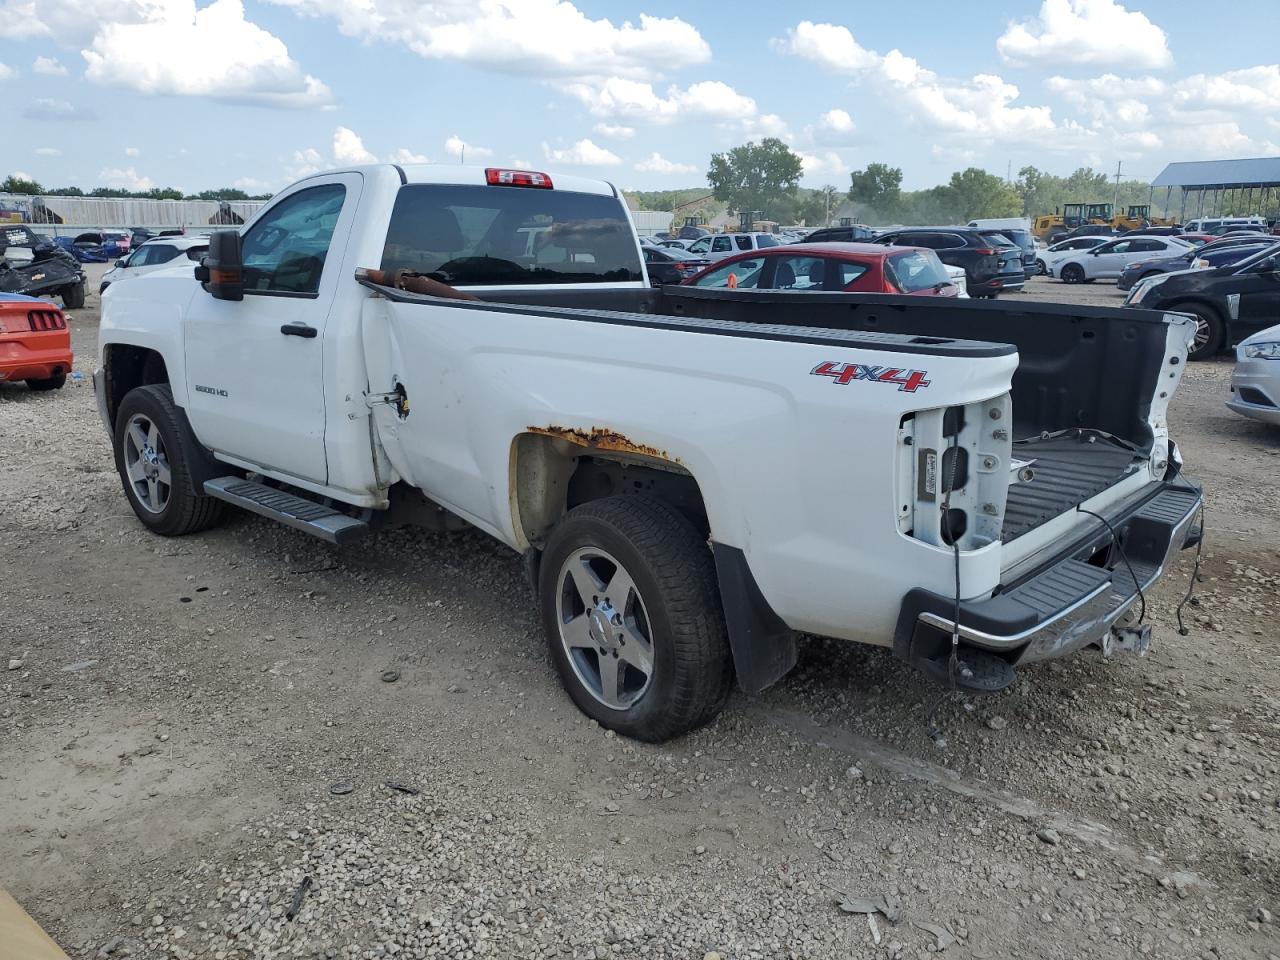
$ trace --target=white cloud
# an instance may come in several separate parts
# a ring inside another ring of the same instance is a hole
[[[650,172],[667,175],[680,174],[692,174],[697,173],[699,168],[695,165],[675,162],[662,157],[658,152],[654,152],[647,158],[635,164],[635,169],[639,171]]]
[[[326,168],[327,164],[322,154],[314,148],[306,148],[293,153],[291,162],[286,166],[286,175],[289,180],[296,180],[317,173]]]
[[[251,177],[245,177],[235,180],[231,185],[236,188],[252,194],[260,194],[273,192],[274,186],[266,181]]]
[[[568,0],[523,0],[519,2],[440,0],[415,3],[399,0],[271,0],[304,15],[334,18],[345,34],[401,44],[425,58],[462,62],[505,72],[548,77],[579,77],[614,75],[649,76],[657,65],[672,70],[709,61],[711,49],[694,26],[677,17],[663,18],[640,14],[637,24],[627,20],[617,26],[609,19],[592,20]]]
[[[334,130],[332,146],[334,160],[339,164],[348,166],[377,163],[377,158],[365,148],[361,138],[352,130],[343,126],[339,126]]]
[[[1044,0],[1037,18],[1009,24],[1004,34],[996,40],[997,49],[1006,62],[1022,65],[1033,64],[1072,64],[1115,65],[1130,68],[1152,68],[1168,66],[1173,62],[1165,32],[1141,12],[1128,10],[1115,0]]]
[[[774,137],[790,139],[791,135],[789,128],[785,121],[777,114],[763,114],[758,116],[743,120],[740,125],[742,133],[749,137]]]
[[[993,74],[978,74],[967,80],[944,79],[895,48],[884,55],[861,46],[845,26],[804,21],[788,32],[786,37],[774,41],[775,49],[815,62],[833,71],[870,80],[876,94],[895,100],[906,120],[942,134],[1009,142],[1034,141],[1055,129],[1050,107],[1014,105],[1021,93],[1016,86]]]
[[[565,89],[584,103],[592,114],[612,120],[623,119],[652,123],[667,123],[682,119],[710,119],[722,121],[746,120],[757,116],[756,102],[721,81],[701,81],[683,89],[673,84],[664,95],[657,93],[651,83],[613,76],[598,82],[578,82],[567,85]]]
[[[1176,82],[1173,102],[1181,106],[1235,110],[1254,110],[1274,112],[1280,102],[1280,63],[1229,71],[1216,75],[1197,74]]]
[[[427,155],[418,154],[407,148],[401,147],[391,153],[388,159],[391,163],[398,164],[423,164],[429,162]]]
[[[31,182],[36,182],[31,175],[23,171],[14,170],[10,175],[15,179]]]
[[[126,156],[133,158],[139,157],[141,152],[139,148],[130,146],[125,148],[124,152]]]
[[[42,56],[37,56],[33,63],[33,72],[40,75],[51,76],[65,76],[68,72],[66,68],[55,58],[50,58]]]
[[[456,135],[451,135],[444,143],[446,153],[461,160],[468,156],[475,160],[487,158],[493,156],[494,151],[492,149],[468,143]]]
[[[11,67],[3,63],[0,63],[0,81],[11,79],[16,76],[16,71]]]
[[[835,108],[821,114],[815,127],[808,131],[816,143],[827,145],[846,145],[853,141],[856,130],[856,126],[849,113],[841,108]]]
[[[34,150],[34,153],[39,156],[46,157],[58,157],[62,155],[62,151],[56,148],[50,147],[39,147]]]
[[[1051,76],[1045,82],[1048,89],[1081,106],[1085,106],[1097,101],[1119,100],[1165,95],[1168,85],[1165,81],[1149,76],[1123,78],[1114,74],[1108,73],[1095,78],[1081,79],[1071,79],[1060,76]]]
[[[850,168],[835,151],[826,151],[820,154],[814,154],[803,152],[798,152],[803,168],[803,176],[808,177],[821,176],[842,176],[850,172]]]
[[[334,98],[325,83],[303,72],[280,39],[245,19],[242,0],[217,0],[198,10],[194,0],[157,0],[146,8],[142,22],[102,22],[89,48],[81,51],[87,65],[86,76],[92,82],[123,87],[147,94],[211,97],[226,101],[284,108],[310,108],[330,106]]]
[[[775,50],[819,63],[836,72],[854,73],[871,68],[878,62],[878,55],[860,46],[846,26],[802,21],[796,27],[788,30],[786,38],[776,38],[770,42]]]
[[[635,128],[628,126],[611,124],[606,122],[602,122],[595,125],[594,130],[601,135],[621,139],[629,139],[635,135]]]
[[[589,138],[583,138],[567,148],[561,149],[552,148],[546,141],[542,145],[544,155],[548,161],[569,166],[614,166],[622,163],[621,158],[610,151],[593,143]]]
[[[143,191],[151,189],[156,184],[148,177],[139,175],[133,167],[126,168],[105,168],[99,171],[98,180],[106,186],[136,191]]]
[[[8,39],[22,39],[44,36],[51,34],[49,25],[36,14],[35,0],[1,0],[0,5],[0,37]]]
[[[22,116],[27,119],[63,122],[91,120],[95,118],[92,111],[74,106],[69,101],[52,98],[38,98],[29,106],[23,109]]]

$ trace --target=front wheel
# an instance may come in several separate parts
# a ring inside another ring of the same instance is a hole
[[[135,388],[126,395],[117,412],[114,441],[116,465],[128,500],[139,520],[153,532],[166,536],[178,536],[200,531],[218,523],[223,518],[225,506],[221,501],[206,496],[197,487],[190,468],[197,455],[197,442],[186,423],[185,418],[174,402],[169,385],[156,384]]]
[[[704,539],[687,519],[663,502],[633,494],[590,502],[569,512],[551,533],[540,565],[539,594],[543,624],[561,680],[578,708],[605,727],[642,741],[659,742],[687,733],[716,717],[730,694],[733,669],[711,554]]]
[[[1221,349],[1224,332],[1224,325],[1219,315],[1210,308],[1202,304],[1185,302],[1172,304],[1168,310],[1190,314],[1195,318],[1196,328],[1188,359],[1197,361],[1211,358]]]
[[[1066,264],[1061,271],[1061,278],[1063,282],[1070,284],[1080,283],[1086,281],[1085,271],[1079,264]]]
[[[1036,268],[1036,274],[1040,276],[1044,276],[1048,274],[1048,269],[1044,260],[1037,259],[1035,264]]]

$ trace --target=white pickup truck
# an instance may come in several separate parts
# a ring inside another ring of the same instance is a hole
[[[651,741],[681,734],[716,716],[734,684],[759,691],[794,665],[798,631],[883,646],[937,679],[976,691],[1006,687],[1018,666],[1087,647],[1143,649],[1151,636],[1134,612],[1175,551],[1196,542],[1199,489],[1185,478],[1165,421],[1194,327],[1188,317],[1157,312],[824,293],[649,286],[626,205],[611,184],[567,176],[483,168],[379,165],[309,176],[279,193],[241,231],[215,234],[205,261],[113,284],[105,295],[95,385],[126,496],[141,522],[160,535],[184,535],[215,525],[231,503],[339,544],[388,524],[474,525],[525,556],[553,658],[574,702],[604,726]]]

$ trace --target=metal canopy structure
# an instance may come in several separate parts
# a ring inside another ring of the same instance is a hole
[[[1179,221],[1186,221],[1189,195],[1195,195],[1194,214],[1196,218],[1219,215],[1259,215],[1269,218],[1275,217],[1280,204],[1280,156],[1226,160],[1178,162],[1169,164],[1152,182],[1152,197],[1157,186],[1166,188],[1165,209],[1170,210],[1171,190],[1176,187],[1180,190],[1180,204]]]

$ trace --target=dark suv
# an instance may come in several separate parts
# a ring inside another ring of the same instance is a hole
[[[830,242],[864,242],[872,239],[876,233],[871,228],[861,224],[838,226],[817,229],[798,242],[805,243]]]
[[[1022,250],[1002,232],[990,229],[962,227],[912,227],[891,230],[877,236],[873,242],[889,245],[924,247],[934,250],[942,262],[965,270],[969,296],[995,298],[1001,291],[1021,289],[1026,280]]]

